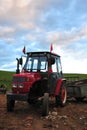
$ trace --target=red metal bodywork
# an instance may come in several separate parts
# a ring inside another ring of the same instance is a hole
[[[55,96],[58,96],[60,91],[61,86],[63,81],[62,79],[59,79],[57,83],[56,89],[55,92]]]
[[[60,90],[62,85],[63,79],[62,71],[61,67],[60,56],[56,54],[48,52],[31,52],[27,53],[26,62],[21,72],[19,70],[19,63],[21,66],[22,62],[22,59],[17,59],[17,69],[16,74],[13,75],[12,88],[12,93],[15,94],[27,94],[31,96],[32,97],[39,97],[44,95],[44,93],[49,93],[51,95],[58,96],[60,94]]]
[[[20,93],[27,93],[25,94],[29,93],[30,89],[32,86],[36,81],[40,81],[41,80],[41,76],[39,72],[37,73],[38,72],[35,72],[31,73],[25,73],[15,74],[12,76],[17,78],[18,77],[26,77],[26,82],[21,83],[23,82],[12,82],[12,86],[14,84],[18,86],[15,88],[12,87],[12,92],[15,93],[19,94]],[[58,95],[60,91],[61,86],[63,82],[63,79],[59,79],[57,82],[57,83],[54,95],[57,96],[58,96]],[[22,88],[19,88],[18,85],[21,84],[25,87]]]
[[[26,76],[26,81],[24,82],[14,82],[13,80],[12,85],[14,84],[18,86],[15,88],[12,87],[12,92],[15,93],[29,93],[30,88],[31,88],[34,83],[35,82],[40,80],[41,78],[40,74],[36,72],[37,73],[34,72],[32,73],[25,73],[15,74],[12,76],[18,78],[16,77],[20,78],[18,77],[24,77],[25,78]],[[18,85],[21,84],[23,85],[23,88],[19,88]]]

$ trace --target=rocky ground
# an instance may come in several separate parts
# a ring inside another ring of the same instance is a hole
[[[50,104],[50,111],[48,116],[44,117],[41,116],[41,107],[38,105],[31,106],[25,102],[17,102],[15,103],[15,107],[14,112],[12,112],[8,113],[6,110],[6,95],[4,94],[0,94],[0,130],[87,130],[87,99],[83,100],[85,101],[83,102],[78,103],[73,99],[68,100],[67,105],[64,107],[63,108],[57,107],[53,104]]]

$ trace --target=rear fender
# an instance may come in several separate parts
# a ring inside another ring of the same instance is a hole
[[[55,93],[55,96],[58,96],[60,92],[60,87],[61,89],[62,83],[65,81],[63,79],[59,79],[57,82]]]

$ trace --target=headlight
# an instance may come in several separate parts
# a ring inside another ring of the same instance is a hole
[[[17,88],[17,85],[15,84],[12,85],[13,88]]]
[[[18,86],[19,88],[23,88],[23,84],[19,84]]]

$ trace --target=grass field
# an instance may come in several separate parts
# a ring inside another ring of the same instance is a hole
[[[15,72],[4,71],[0,71],[0,85],[3,84],[5,84],[6,85],[8,90],[12,87],[11,86],[12,77]],[[87,78],[87,74],[64,74],[64,77],[79,77],[79,79],[83,79]]]
[[[11,80],[12,78],[12,76],[15,72],[4,71],[0,71],[0,81],[2,79]]]
[[[87,74],[66,74],[65,72],[64,77],[79,77],[79,79],[87,79]]]
[[[12,76],[15,72],[4,71],[0,71],[0,87],[3,83],[9,91],[10,87],[11,89],[11,84]]]

